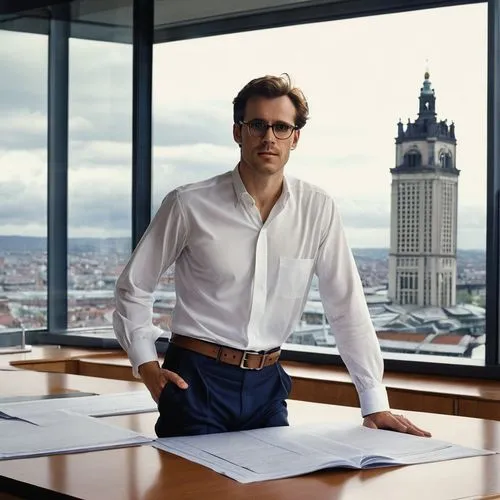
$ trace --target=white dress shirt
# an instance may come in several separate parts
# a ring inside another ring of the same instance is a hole
[[[163,331],[152,324],[153,294],[161,275],[175,262],[176,303],[172,321],[172,332],[244,350],[268,350],[282,345],[299,322],[307,298],[313,273],[318,276],[320,296],[340,352],[358,392],[363,415],[389,409],[387,394],[382,382],[383,362],[377,338],[370,318],[357,268],[345,238],[338,210],[332,198],[318,187],[291,177],[285,178],[281,195],[264,223],[252,197],[246,190],[236,166],[234,170],[204,181],[180,187],[167,195],[116,284],[116,309],[113,316],[113,324],[118,341],[130,358],[135,376],[141,364],[157,359],[155,341]]]

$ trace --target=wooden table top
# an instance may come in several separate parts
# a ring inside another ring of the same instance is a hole
[[[500,455],[469,458],[423,465],[360,471],[346,471],[340,470],[324,471],[295,478],[244,485],[220,475],[211,470],[178,457],[147,446],[0,462],[0,488],[7,477],[10,485],[31,486],[31,491],[23,489],[25,497],[39,498],[42,488],[57,493],[85,499],[187,499],[278,499],[287,500],[300,498],[365,500],[370,499],[440,500],[491,497],[500,493]],[[404,412],[418,424],[432,431],[435,438],[470,446],[500,449],[500,422],[445,415],[437,415],[414,412]],[[295,401],[289,401],[291,424],[345,421],[360,421],[359,409]],[[156,413],[106,418],[108,422],[124,426],[152,436]]]
[[[127,356],[123,353],[115,353],[97,357],[90,355],[84,357],[78,358],[83,362],[91,364],[96,364],[106,366],[119,366],[126,367],[131,369],[131,365],[130,361]],[[160,355],[159,359],[161,363],[162,358]]]
[[[61,361],[88,356],[108,356],[118,353],[115,351],[109,350],[82,348],[62,347],[55,345],[39,346],[35,345],[30,352],[20,353],[16,353],[0,354],[0,368],[5,368],[14,366],[18,363],[29,363]]]
[[[0,404],[2,397],[21,396],[41,396],[70,393],[74,392],[95,393],[103,394],[107,393],[124,392],[140,390],[145,390],[144,384],[140,381],[133,382],[117,380],[101,379],[85,376],[60,373],[51,373],[20,370],[0,372]]]

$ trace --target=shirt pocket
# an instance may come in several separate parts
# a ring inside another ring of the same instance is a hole
[[[285,257],[281,257],[279,263],[277,287],[277,296],[289,299],[294,299],[303,298],[306,292],[306,288],[310,280],[312,268],[314,263],[314,259],[298,259]]]

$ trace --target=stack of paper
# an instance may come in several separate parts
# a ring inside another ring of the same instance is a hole
[[[157,411],[157,406],[148,391],[131,391],[133,392],[108,394],[70,398],[54,399],[47,399],[32,401],[13,402],[6,404],[0,404],[0,418],[16,418],[26,420],[35,424],[44,422],[44,414],[59,410],[64,410],[84,415],[98,417],[146,412]]]
[[[424,463],[481,455],[494,454],[492,451],[467,448],[428,438],[423,438],[389,431],[375,430],[359,426],[349,426],[335,427],[331,424],[267,428],[247,431],[196,436],[157,439],[152,445],[156,447],[175,454],[205,466],[243,483],[247,483],[295,476],[323,469],[336,467],[362,469],[366,468]]]
[[[35,425],[24,421],[8,420],[0,421],[0,460],[25,457],[30,457],[63,453],[89,451],[136,445],[152,442],[150,439],[130,430],[107,424],[103,420],[63,411],[44,414],[44,425]]]

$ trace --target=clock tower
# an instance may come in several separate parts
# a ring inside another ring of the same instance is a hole
[[[437,121],[435,93],[429,79],[430,75],[426,71],[420,92],[418,117],[414,122],[408,121],[406,127],[399,121],[397,127],[395,168],[390,169],[392,178],[391,191],[391,233],[389,263],[389,298],[400,305],[431,306],[444,307],[454,305],[456,300],[457,195],[459,172],[456,167],[456,143],[454,122],[448,125],[446,120]]]

